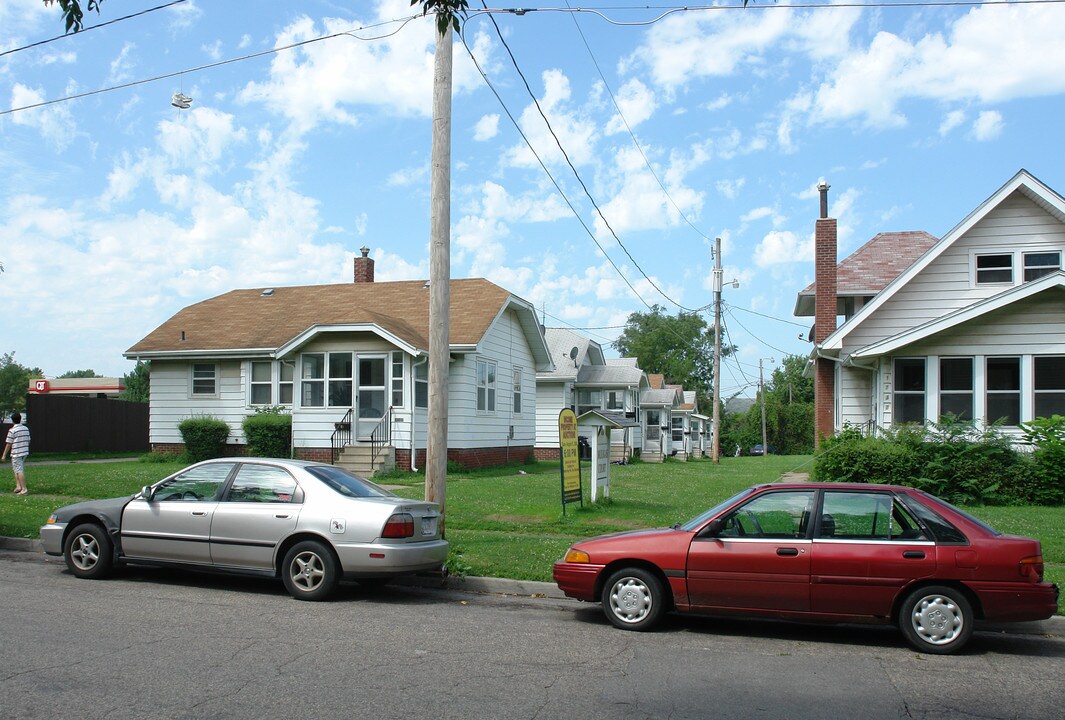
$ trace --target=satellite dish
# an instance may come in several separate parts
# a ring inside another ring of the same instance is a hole
[[[574,346],[569,353],[569,358],[574,361],[574,366],[577,367],[576,359],[578,355],[579,351],[578,347]]]

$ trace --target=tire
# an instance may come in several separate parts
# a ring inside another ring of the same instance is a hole
[[[912,647],[921,652],[933,654],[948,654],[960,650],[970,639],[973,631],[974,615],[968,600],[960,590],[945,586],[924,586],[907,595],[900,607],[898,622],[901,632]]]
[[[68,535],[64,544],[64,557],[67,567],[77,578],[99,579],[107,576],[113,568],[113,545],[104,528],[94,523],[84,523],[75,527]]]
[[[622,629],[638,631],[647,631],[656,626],[666,610],[667,600],[662,584],[658,577],[651,572],[641,568],[625,568],[610,575],[603,588],[601,595],[601,600],[604,613],[611,623]]]
[[[310,601],[319,601],[327,599],[334,592],[339,580],[338,563],[330,549],[321,542],[311,540],[298,543],[288,550],[283,561],[281,571],[283,582],[290,595],[296,599]]]

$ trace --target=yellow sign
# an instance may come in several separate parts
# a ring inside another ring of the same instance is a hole
[[[582,502],[581,474],[579,456],[577,420],[575,413],[570,409],[566,408],[559,413],[559,436],[563,509],[565,513],[565,505],[570,502]]]

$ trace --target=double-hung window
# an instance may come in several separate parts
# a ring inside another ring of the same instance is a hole
[[[292,405],[293,401],[293,392],[294,364],[290,362],[282,360],[279,365],[278,400],[281,405]]]
[[[602,407],[602,390],[578,390],[577,408],[576,413],[579,416],[586,412],[593,410],[600,410]]]
[[[520,415],[522,411],[522,372],[521,368],[513,368],[513,411],[515,415]]]
[[[302,356],[301,365],[301,402],[303,407],[325,407],[325,353],[307,353]]]
[[[988,424],[1000,421],[1009,426],[1017,426],[1020,419],[1020,357],[989,357],[986,361],[986,415],[985,419]]]
[[[273,401],[272,361],[251,361],[250,402],[253,405],[271,405]]]
[[[963,421],[972,421],[974,416],[973,358],[941,358],[939,362],[940,368],[940,417],[950,414]]]
[[[416,362],[413,367],[414,404],[416,408],[428,408],[428,362],[423,361],[421,362]]]
[[[392,400],[391,402],[394,407],[400,407],[404,405],[404,394],[403,353],[395,350],[392,354],[392,372],[391,376],[392,390]]]
[[[1055,414],[1065,416],[1065,356],[1036,356],[1034,360],[1034,416],[1048,418]]]
[[[496,388],[496,364],[485,361],[476,361],[477,400],[477,411],[495,412]]]
[[[352,352],[330,352],[328,356],[329,386],[328,399],[330,407],[351,407],[353,399],[353,365]]]
[[[218,366],[212,363],[194,363],[192,366],[192,377],[191,384],[193,396],[218,396],[218,391],[217,379],[218,373]]]
[[[894,363],[893,424],[912,423],[910,422],[923,423],[925,419],[925,397],[926,383],[924,358],[895,358]]]

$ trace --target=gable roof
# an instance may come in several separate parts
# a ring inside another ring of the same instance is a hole
[[[648,373],[647,376],[650,389],[661,390],[666,388],[664,374],[657,373]]]
[[[838,327],[821,345],[821,350],[838,351],[847,335],[886,302],[982,219],[1015,192],[1019,192],[1053,217],[1065,224],[1065,199],[1052,190],[1025,170],[1021,169],[1007,183],[1002,186],[903,272],[845,323]]]
[[[428,313],[429,293],[425,280],[392,282],[356,283],[235,290],[183,308],[124,353],[127,358],[175,358],[193,356],[250,356],[279,357],[291,352],[321,333],[360,331],[375,333],[414,355],[428,350]],[[497,318],[508,309],[516,310],[537,366],[547,368],[550,362],[532,306],[491,282],[479,279],[451,279],[449,346],[455,351],[474,351]]]
[[[629,387],[643,388],[648,387],[645,374],[636,367],[613,365],[586,365],[581,367],[576,377],[576,384],[583,386],[591,385],[598,386]]]
[[[641,404],[644,408],[651,405],[672,407],[677,404],[678,399],[677,392],[671,389],[648,389],[641,392]]]
[[[911,265],[939,240],[925,231],[880,232],[837,265],[837,298],[850,297],[870,297],[876,295]],[[794,311],[795,316],[815,316],[816,281],[809,285],[798,294]]]
[[[579,369],[589,364],[594,365],[601,365],[605,362],[601,347],[598,343],[567,328],[544,328],[544,337],[554,366],[552,370],[538,373],[538,378],[545,380],[557,380],[576,379]],[[577,352],[572,359],[571,354],[574,348]]]

